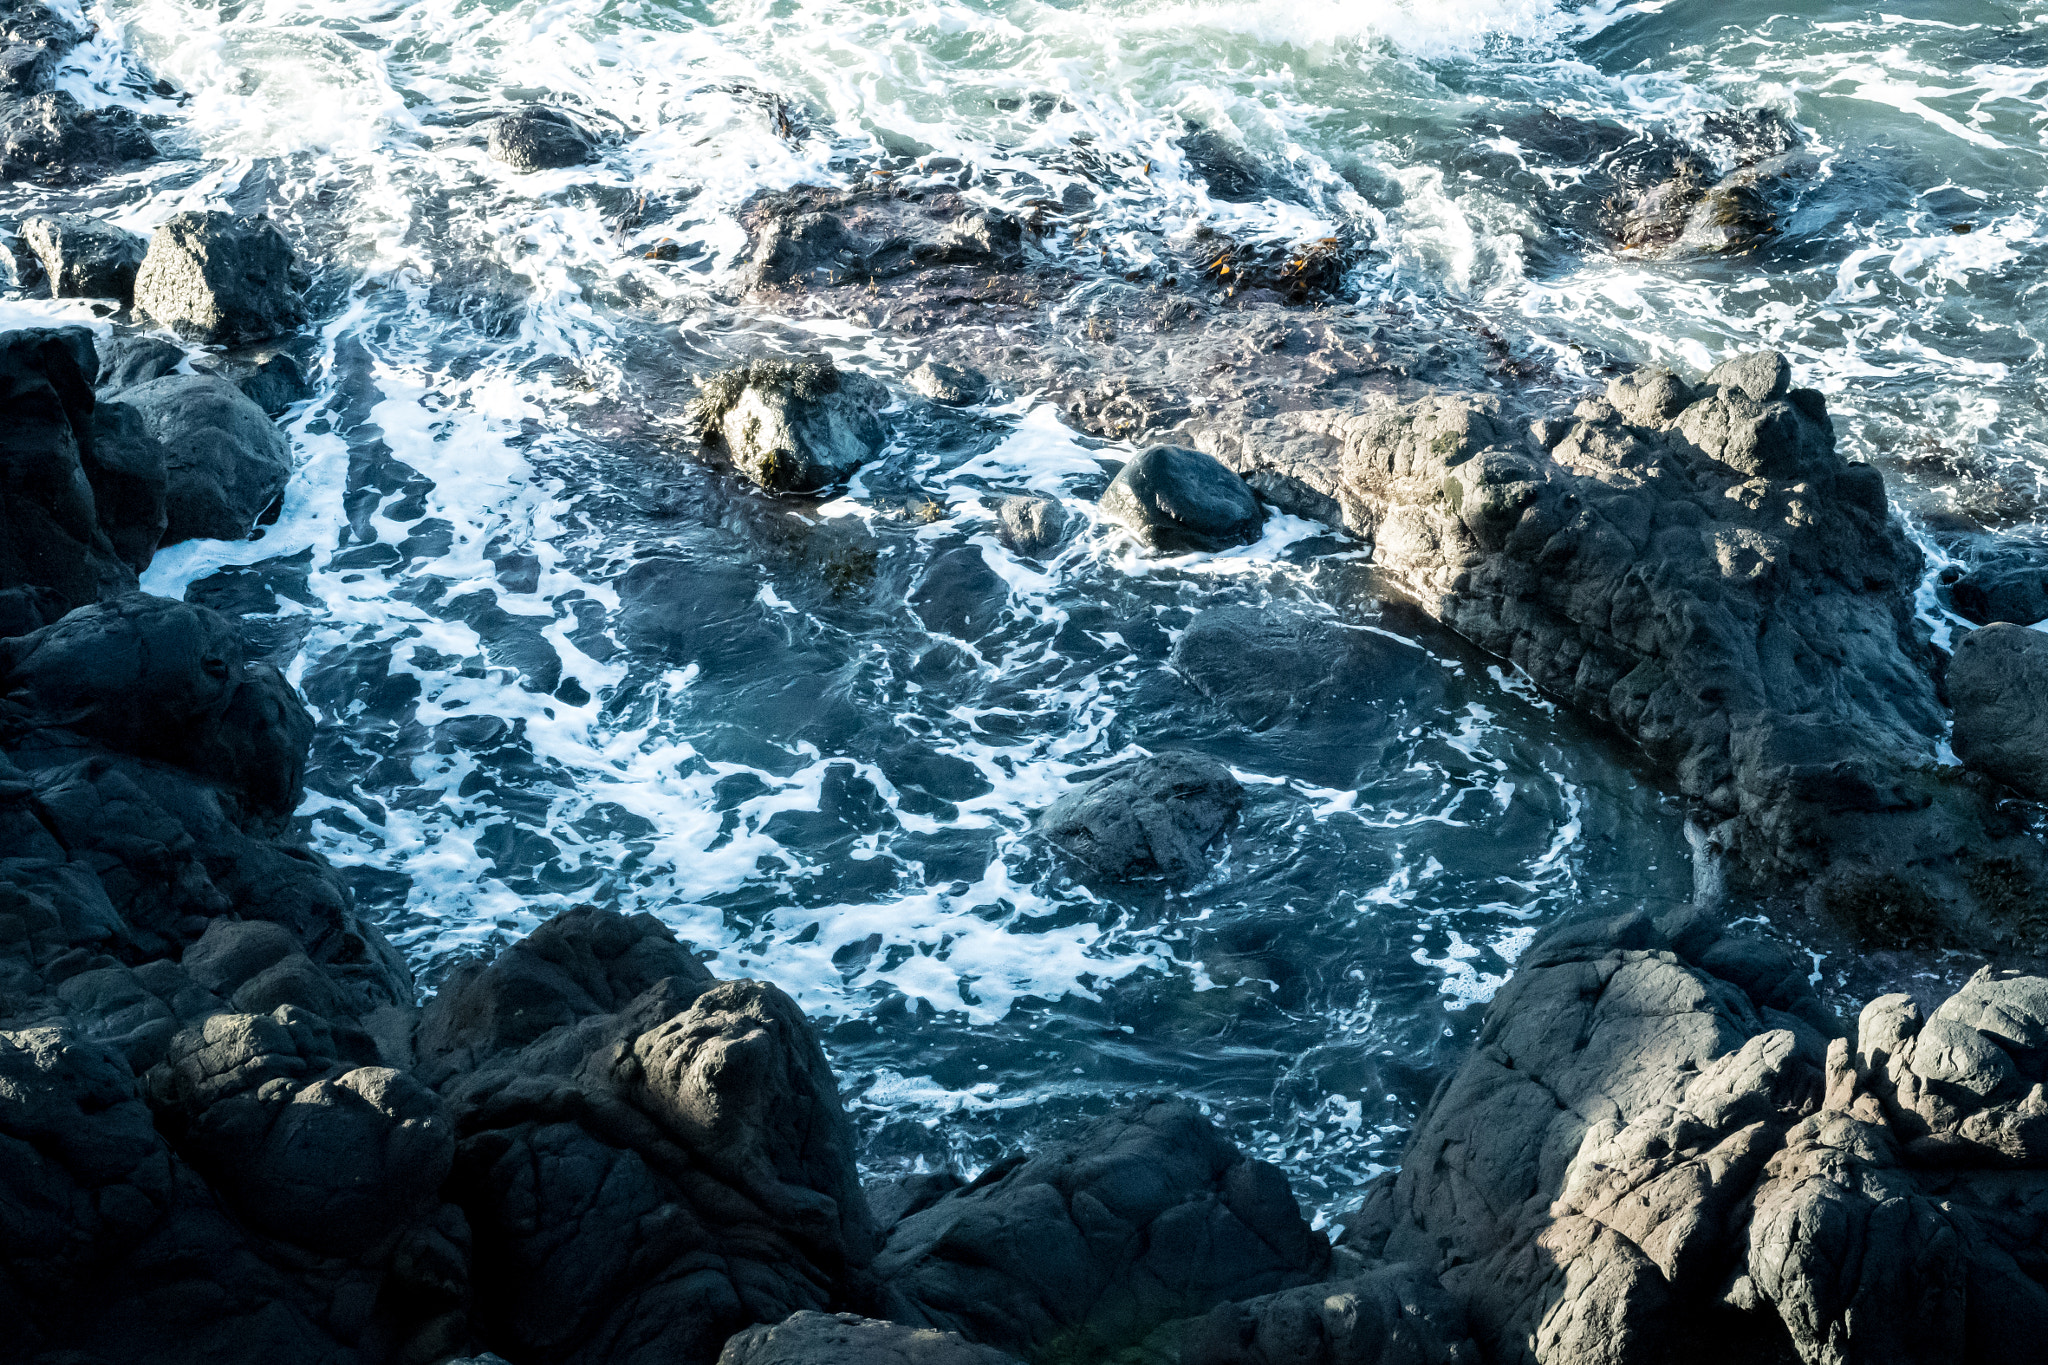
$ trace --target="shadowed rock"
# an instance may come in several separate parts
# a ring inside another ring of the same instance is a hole
[[[968,1342],[955,1333],[906,1326],[845,1314],[825,1314],[806,1310],[792,1315],[780,1324],[750,1328],[729,1338],[719,1357],[719,1365],[1017,1365],[1015,1358],[993,1349]]]
[[[232,384],[215,376],[167,375],[118,392],[119,402],[137,411],[143,425],[163,448],[167,475],[166,524],[161,543],[168,545],[195,538],[245,539],[259,517],[277,501],[289,481],[292,466],[289,443],[267,414]]]
[[[1956,755],[1969,767],[2037,800],[2048,799],[2048,635],[2008,623],[1995,623],[1963,636],[1947,671],[1947,685],[1954,712],[1952,743]]]
[[[122,107],[87,110],[69,92],[50,90],[0,104],[0,180],[63,186],[98,179],[132,163],[153,158],[158,151],[132,111]]]
[[[85,214],[36,215],[22,221],[21,235],[36,254],[50,283],[53,296],[114,299],[126,307],[132,300],[136,273],[147,250],[144,238]]]

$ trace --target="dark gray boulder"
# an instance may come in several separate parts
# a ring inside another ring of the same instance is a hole
[[[1411,1263],[1371,1266],[1358,1273],[1316,1284],[1216,1306],[1206,1315],[1164,1328],[1147,1341],[1147,1355],[1161,1357],[1170,1365],[1479,1365],[1482,1356],[1467,1334],[1464,1308],[1429,1271]]]
[[[208,357],[196,363],[195,367],[230,382],[266,413],[274,417],[313,395],[313,386],[298,355],[282,347],[255,347],[228,354]]]
[[[2024,542],[1999,544],[1953,572],[1953,578],[1943,578],[1954,611],[1980,626],[2002,621],[2026,627],[2048,618],[2048,547]]]
[[[1039,819],[1039,828],[1047,838],[1095,876],[1121,881],[1157,876],[1174,883],[1195,880],[1208,870],[1207,848],[1235,817],[1243,802],[1243,789],[1228,768],[1212,759],[1185,753],[1166,753],[1127,763],[1100,775],[1058,799]]]
[[[749,292],[772,294],[787,290],[876,283],[936,271],[943,275],[1017,271],[1026,263],[1023,220],[946,192],[911,199],[886,191],[843,191],[800,185],[790,190],[764,191],[742,205],[738,215],[754,247],[741,277]]]
[[[1288,1289],[1321,1279],[1330,1264],[1330,1244],[1307,1226],[1278,1168],[1246,1158],[1188,1103],[1159,1101],[1097,1123],[1079,1137],[997,1163],[976,1180],[896,1224],[874,1265],[887,1314],[893,1321],[944,1330],[1030,1359],[1056,1349],[1074,1359],[1100,1359],[1138,1343],[1162,1323],[1203,1313],[1220,1302]]]
[[[702,442],[722,447],[734,466],[761,487],[775,492],[817,492],[843,480],[881,452],[888,432],[879,414],[888,403],[887,391],[876,381],[858,373],[842,372],[826,360],[759,360],[706,379],[687,414]]]
[[[451,1184],[478,1235],[473,1319],[484,1342],[514,1360],[632,1365],[713,1361],[734,1331],[844,1301],[874,1254],[875,1237],[852,1165],[852,1136],[829,1065],[801,1013],[777,988],[753,981],[716,982],[656,919],[585,909],[560,914],[487,968],[458,971],[428,1008],[418,1031],[419,1075],[439,1086],[460,1132]]]
[[[163,447],[167,477],[167,524],[161,544],[169,545],[193,538],[243,539],[284,491],[292,469],[289,443],[265,412],[228,381],[209,375],[167,375],[118,392],[118,400],[137,411],[145,428]]]
[[[2048,799],[2048,635],[2011,623],[1994,623],[1963,636],[1948,667],[1947,686],[1954,713],[1952,747],[1963,764],[2035,799]]]
[[[1248,728],[1259,731],[1306,714],[1333,691],[1351,650],[1347,631],[1332,620],[1282,609],[1230,606],[1207,609],[1197,614],[1174,644],[1172,666],[1196,688]]]
[[[828,1314],[805,1310],[777,1324],[752,1327],[729,1338],[720,1354],[719,1365],[1018,1365],[1014,1356],[969,1342],[954,1333],[914,1327],[846,1314]]]
[[[82,452],[81,464],[94,491],[97,519],[117,555],[139,575],[148,569],[168,527],[169,472],[166,453],[140,412],[127,403],[101,400],[94,404],[92,423],[93,440],[89,451]]]
[[[108,334],[99,338],[96,344],[99,366],[96,388],[101,397],[110,397],[122,389],[173,373],[186,361],[187,353],[183,347],[160,336]]]
[[[22,221],[21,235],[40,260],[54,296],[114,299],[126,307],[132,300],[136,273],[147,249],[146,240],[135,234],[85,214],[34,215]]]
[[[488,135],[488,152],[491,157],[522,173],[580,165],[596,158],[597,142],[579,123],[562,111],[544,106],[531,106],[495,120]]]
[[[89,470],[97,427],[92,383],[97,364],[88,330],[75,328],[0,332],[0,408],[9,426],[0,450],[0,594],[6,594],[18,624],[41,625],[48,610],[32,603],[45,601],[58,613],[134,588],[135,569],[110,540]]]
[[[937,555],[910,594],[911,609],[929,632],[972,640],[986,634],[999,623],[1009,599],[1008,585],[987,563],[978,547],[961,545]]]
[[[989,386],[987,379],[976,371],[959,368],[927,359],[909,374],[906,381],[912,390],[935,403],[950,406],[967,406],[981,402],[987,397]]]
[[[59,63],[87,36],[69,21],[38,0],[8,0],[0,9],[0,95],[21,96],[48,90],[52,86]]]
[[[1257,540],[1265,518],[1264,508],[1244,480],[1213,457],[1181,446],[1153,446],[1137,454],[1117,475],[1101,498],[1103,511],[1130,529],[1152,552],[1170,554],[1220,550]]]
[[[233,346],[263,341],[299,328],[308,316],[300,294],[308,282],[289,244],[269,218],[211,211],[176,213],[157,228],[136,278],[134,305],[156,323],[190,341]]]
[[[1001,543],[1016,553],[1040,558],[1058,546],[1065,534],[1069,521],[1069,514],[1063,505],[1053,498],[1021,495],[1003,499],[997,510],[997,533]]]
[[[28,181],[52,186],[74,184],[99,178],[130,164],[155,157],[158,151],[132,111],[121,107],[87,110],[69,92],[50,90],[0,103],[0,181]]]

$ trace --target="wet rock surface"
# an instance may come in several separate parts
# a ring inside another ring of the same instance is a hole
[[[821,360],[787,361],[761,360],[709,378],[691,405],[688,416],[703,442],[721,447],[735,468],[762,487],[774,492],[816,492],[842,481],[880,452],[888,434],[879,414],[888,402],[886,390],[876,381]]]
[[[112,298],[125,306],[132,301],[136,273],[148,246],[144,238],[85,214],[36,215],[22,220],[21,235],[40,260],[54,297]]]
[[[125,108],[87,109],[66,91],[46,90],[38,94],[0,101],[0,181],[26,181],[55,186],[86,182],[120,170],[126,165],[156,157],[158,151],[133,112]]]
[[[1212,457],[1184,447],[1152,446],[1138,453],[1117,475],[1102,497],[1103,512],[1127,526],[1153,553],[1172,554],[1219,550],[1256,541],[1266,516],[1255,495],[1243,479]]]
[[[1088,874],[1116,881],[1160,876],[1170,882],[1194,881],[1208,869],[1207,848],[1229,826],[1243,803],[1243,789],[1228,769],[1216,761],[1191,754],[1168,753],[1119,766],[1059,798],[1040,818],[1039,827],[1048,839],[1075,860]]]
[[[597,158],[597,142],[579,122],[560,110],[542,106],[532,106],[494,121],[486,141],[490,157],[522,173],[580,165]]]
[[[1947,686],[1954,713],[1952,747],[1964,764],[2036,800],[2048,799],[2048,635],[2008,623],[1995,623],[1963,636],[1947,671]]]
[[[1015,496],[1004,500],[998,508],[998,536],[1006,547],[1019,554],[1042,557],[1058,547],[1065,533],[1070,517],[1063,505],[1049,497]]]
[[[157,227],[136,278],[134,305],[156,323],[191,341],[230,346],[259,342],[290,332],[306,322],[307,313],[301,294],[308,282],[291,247],[269,219],[209,211],[178,213]]]

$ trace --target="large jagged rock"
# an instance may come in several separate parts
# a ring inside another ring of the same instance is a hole
[[[971,1344],[956,1334],[868,1319],[849,1314],[825,1314],[804,1310],[776,1325],[754,1327],[735,1335],[723,1346],[718,1365],[1017,1365],[1015,1358],[992,1348]]]
[[[2007,623],[1993,623],[1962,637],[1947,671],[1947,685],[1954,712],[1952,744],[1956,756],[1968,766],[2036,800],[2048,799],[2048,634]]]
[[[20,234],[40,260],[53,296],[115,299],[125,307],[132,300],[136,273],[148,246],[145,240],[132,233],[85,214],[35,215],[23,220]]]
[[[703,442],[722,446],[734,466],[763,488],[778,492],[816,492],[842,481],[879,453],[888,435],[879,413],[888,403],[887,391],[876,381],[854,372],[842,372],[826,360],[762,360],[710,377],[690,405],[688,417]]]
[[[17,625],[31,630],[68,610],[135,588],[135,574],[148,566],[165,524],[166,475],[163,452],[128,407],[97,402],[92,387],[98,368],[90,332],[82,328],[24,330],[0,334],[0,407],[11,433],[0,454],[7,475],[0,483],[0,599],[12,599],[17,610],[0,611]]]
[[[135,280],[134,305],[151,319],[189,341],[232,346],[259,342],[293,331],[308,317],[301,295],[308,281],[293,251],[273,222],[262,216],[237,216],[223,211],[187,212],[175,214],[157,227]]]
[[[1475,1054],[1430,1101],[1397,1175],[1378,1184],[1344,1239],[1362,1254],[1415,1258],[1467,1303],[1474,1335],[1489,1361],[1630,1365],[1679,1359],[1796,1359],[1811,1365],[2000,1359],[2048,1331],[2048,1272],[2036,1240],[2048,1229],[2048,1151],[2038,1130],[2048,982],[1986,971],[1924,1022],[1906,997],[1886,997],[1865,1009],[1856,1050],[1837,1036],[1789,950],[1721,934],[1705,917],[1689,911],[1658,921],[1646,914],[1568,925],[1537,940],[1490,1009]]]
[[[1164,1322],[1199,1314],[1220,1303],[1318,1281],[1329,1267],[1330,1244],[1305,1223],[1281,1172],[1264,1162],[1247,1160],[1187,1102],[1154,1102],[1096,1124],[1072,1142],[1048,1144],[1033,1155],[1009,1158],[895,1225],[874,1267],[891,1320],[948,1331],[1031,1359],[1054,1351],[1063,1358],[1094,1359],[1136,1344]]]
[[[1095,876],[1118,881],[1158,876],[1176,884],[1195,880],[1208,868],[1207,849],[1232,821],[1243,803],[1243,788],[1224,764],[1188,753],[1166,753],[1123,764],[1097,776],[1078,789],[1061,796],[1038,820],[1044,835]]]
[[[46,90],[41,93],[0,102],[0,181],[28,181],[55,187],[95,180],[133,163],[153,158],[158,151],[132,110],[120,107],[86,110],[68,91]]]
[[[119,391],[115,398],[138,414],[145,429],[163,449],[166,474],[166,520],[161,543],[167,546],[191,539],[244,539],[283,493],[292,472],[290,444],[265,411],[229,381],[215,376],[168,374]]]
[[[537,1362],[712,1362],[731,1333],[799,1311],[839,1308],[874,1254],[874,1231],[852,1167],[852,1137],[831,1070],[800,1012],[777,988],[753,981],[716,982],[654,918],[583,909],[559,915],[487,967],[454,975],[429,1007],[417,1035],[421,1075],[441,1088],[460,1132],[452,1184],[478,1235],[474,1319],[484,1342],[512,1359]]]

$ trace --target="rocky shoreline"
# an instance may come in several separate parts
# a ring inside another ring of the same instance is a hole
[[[493,958],[458,964],[428,999],[332,866],[291,837],[314,724],[298,692],[215,611],[136,590],[156,551],[188,538],[243,538],[274,513],[293,466],[273,416],[306,395],[301,263],[272,223],[223,213],[176,215],[146,243],[73,214],[18,225],[56,294],[114,299],[137,327],[0,333],[0,821],[0,1355],[41,1365],[128,1361],[446,1363],[489,1351],[512,1365],[1127,1362],[1137,1365],[1967,1361],[2029,1358],[2048,1321],[2048,978],[2013,969],[2041,954],[2046,650],[2019,624],[1988,624],[1943,657],[1911,612],[1921,566],[1874,469],[1841,458],[1823,400],[1766,351],[1697,377],[1633,369],[1588,395],[1524,374],[1480,333],[1426,335],[1323,306],[1343,244],[1272,257],[1213,240],[1190,246],[1191,280],[1091,279],[1091,312],[1074,316],[1076,274],[1034,246],[1046,224],[936,188],[879,183],[766,194],[747,206],[747,298],[771,315],[837,316],[917,339],[929,354],[901,397],[879,380],[800,354],[759,356],[705,381],[686,418],[705,455],[779,496],[827,490],[879,453],[893,401],[973,405],[994,392],[1047,392],[1078,427],[1141,444],[1100,503],[1150,554],[1198,554],[1255,541],[1275,509],[1353,532],[1428,614],[1639,746],[1703,828],[1700,903],[1681,913],[1569,920],[1538,936],[1489,1008],[1475,1051],[1429,1101],[1401,1162],[1335,1230],[1312,1228],[1279,1168],[1247,1156],[1191,1101],[1163,1095],[970,1173],[937,1171],[863,1184],[838,1083],[810,1021],[773,983],[718,979],[653,916],[571,909]],[[1244,796],[1223,764],[1170,752],[1089,775],[1039,816],[1038,833],[1085,880],[1196,879]],[[66,184],[155,151],[139,127],[64,105],[49,77],[73,33],[29,5],[8,11],[5,175]],[[1943,1001],[1881,994],[1852,1025],[1829,1012],[1801,955],[1727,927],[1731,905],[1751,894],[1799,898],[1820,921],[1881,948],[1991,960]],[[1713,186],[1658,170],[1616,229],[1637,245],[1739,244],[1768,225],[1754,188],[1790,151],[1762,136],[1746,169]],[[523,172],[587,159],[597,136],[556,110],[528,109],[492,126],[489,153]],[[1042,557],[1070,533],[1058,503],[1018,496],[999,509],[1004,543]]]

